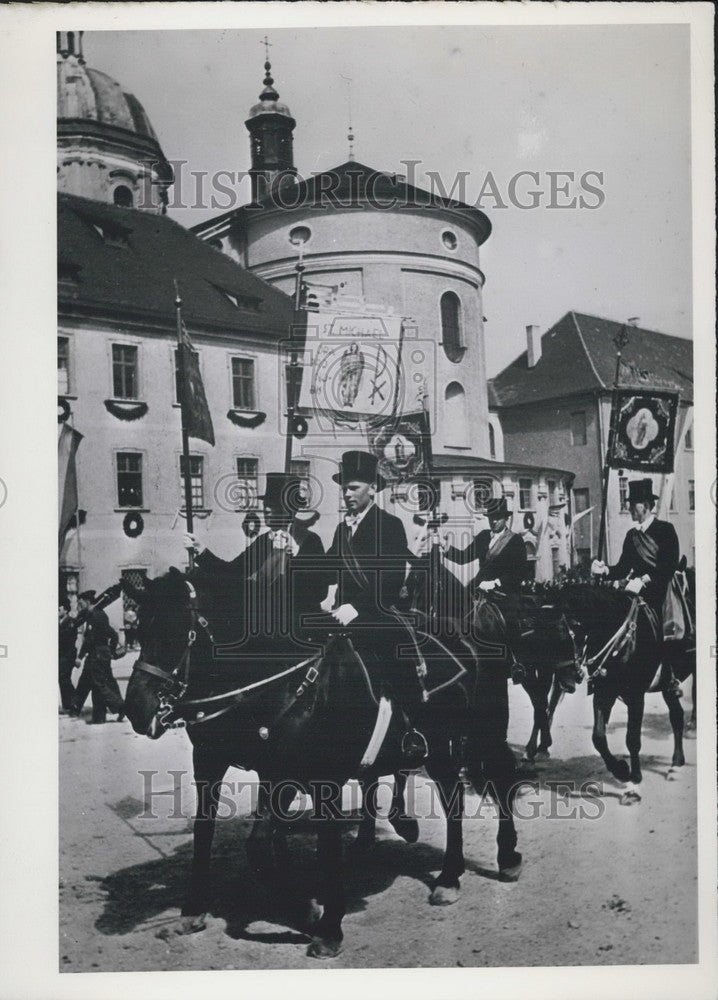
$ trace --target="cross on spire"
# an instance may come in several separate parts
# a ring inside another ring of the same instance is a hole
[[[266,61],[269,61],[269,49],[273,44],[268,41],[268,37],[265,35],[264,39],[260,42],[265,46],[265,57]]]

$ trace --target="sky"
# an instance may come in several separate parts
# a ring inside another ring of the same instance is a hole
[[[586,26],[342,28],[272,29],[270,55],[275,85],[297,122],[294,137],[295,163],[302,177],[338,165],[348,159],[347,128],[351,101],[356,160],[378,169],[402,174],[404,161],[417,160],[416,181],[426,187],[426,171],[436,172],[449,192],[456,176],[464,171],[464,200],[485,210],[494,230],[481,251],[488,374],[494,375],[524,349],[526,324],[548,329],[570,309],[618,320],[639,316],[642,327],[685,337],[692,337],[689,28],[685,25]],[[182,225],[191,226],[223,210],[193,205],[194,183],[189,171],[248,170],[249,144],[244,122],[263,85],[263,31],[247,30],[87,32],[83,44],[88,65],[110,74],[143,103],[168,159],[183,160],[183,207],[169,212]],[[531,191],[542,192],[538,208],[522,208],[511,202],[508,185],[520,171],[539,172],[539,181],[525,177],[516,183],[516,200],[531,205]],[[585,208],[578,207],[579,179],[587,170],[601,173],[588,179],[601,193],[584,192]],[[562,177],[554,182],[568,190],[554,194],[554,203],[575,207],[551,207],[551,172],[573,172],[574,181]],[[247,181],[237,190],[237,205],[248,200]]]

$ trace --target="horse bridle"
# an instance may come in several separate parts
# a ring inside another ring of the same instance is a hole
[[[192,648],[197,638],[198,626],[203,629],[210,641],[214,646],[214,639],[207,621],[199,612],[197,605],[197,593],[190,581],[184,581],[188,590],[190,621],[185,647],[175,667],[170,671],[139,658],[134,665],[134,669],[162,679],[166,683],[159,691],[159,705],[155,715],[157,721],[165,730],[171,727],[169,720],[177,703],[184,695],[189,685],[189,677]],[[154,620],[154,615],[150,622]]]
[[[627,662],[635,652],[638,617],[640,609],[644,609],[654,633],[658,638],[658,631],[654,613],[642,598],[635,596],[626,617],[616,631],[599,651],[592,656],[588,657],[588,634],[585,636],[580,658],[576,636],[566,615],[561,615],[571,639],[574,651],[574,660],[577,670],[588,674],[588,680],[593,681],[597,677],[606,677],[608,671],[607,664],[609,660],[620,657],[622,662]]]

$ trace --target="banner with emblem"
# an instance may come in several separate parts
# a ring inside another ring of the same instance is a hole
[[[668,474],[674,470],[674,438],[679,396],[676,392],[650,390],[640,391],[629,389],[618,389],[615,394],[612,425],[615,429],[613,448],[609,460],[609,467]]]
[[[430,477],[432,464],[431,438],[427,413],[423,411],[403,415],[368,430],[369,447],[378,460],[378,469],[382,476],[391,484],[403,483],[423,476]]]
[[[303,365],[305,373],[302,383],[299,405],[327,417],[332,424],[378,426],[401,410],[405,391],[402,364],[403,318],[392,315],[362,315],[356,312],[307,312],[307,329]]]

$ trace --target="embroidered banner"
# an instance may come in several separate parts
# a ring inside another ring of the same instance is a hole
[[[647,472],[668,473],[673,472],[675,427],[678,404],[678,394],[673,392],[651,391],[640,392],[624,389],[617,392],[614,415],[616,432],[609,464],[612,468],[622,468]]]
[[[427,416],[424,410],[385,421],[381,426],[371,428],[368,432],[369,446],[378,459],[378,470],[388,483],[393,484],[404,482],[423,476],[428,477],[431,472],[431,441]]]

